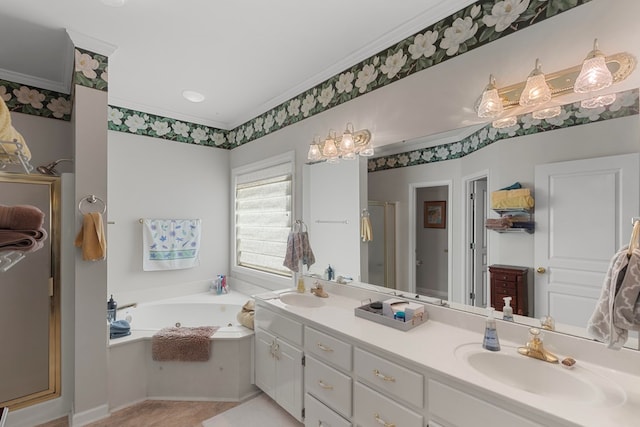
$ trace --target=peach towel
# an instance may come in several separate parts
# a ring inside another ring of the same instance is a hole
[[[106,256],[106,241],[104,231],[102,215],[98,212],[92,212],[84,214],[82,227],[76,237],[74,246],[82,248],[83,260],[90,261],[95,261],[104,259]]]

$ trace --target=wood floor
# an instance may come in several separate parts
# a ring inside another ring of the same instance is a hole
[[[110,417],[94,423],[88,424],[87,427],[111,427],[115,426],[122,427],[202,427],[202,422],[237,405],[241,402],[203,402],[148,400],[112,413]],[[69,427],[66,417],[36,427]]]

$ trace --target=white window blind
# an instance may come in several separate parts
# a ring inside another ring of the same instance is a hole
[[[240,175],[236,177],[235,203],[236,265],[244,267],[289,277],[291,273],[289,269],[283,266],[287,241],[291,226],[292,208],[292,164],[287,163]]]

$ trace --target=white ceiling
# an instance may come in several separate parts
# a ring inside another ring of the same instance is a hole
[[[109,7],[101,0],[1,0],[0,18],[0,78],[25,83],[23,75],[29,76],[44,88],[57,90],[69,84],[71,58],[66,29],[114,46],[116,50],[109,58],[109,104],[226,129],[233,128],[412,34],[470,4],[474,0],[325,0],[321,1],[297,0],[128,0],[123,7]],[[186,89],[198,91],[206,95],[206,101],[196,104],[186,101],[180,94]]]

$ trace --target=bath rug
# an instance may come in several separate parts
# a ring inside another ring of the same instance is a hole
[[[202,422],[203,427],[228,427],[249,426],[272,427],[300,427],[304,425],[299,422],[267,396],[263,393],[258,396],[235,407]]]
[[[210,356],[210,337],[220,328],[216,326],[202,326],[198,327],[165,327],[152,336],[152,357],[154,361],[208,361]]]

